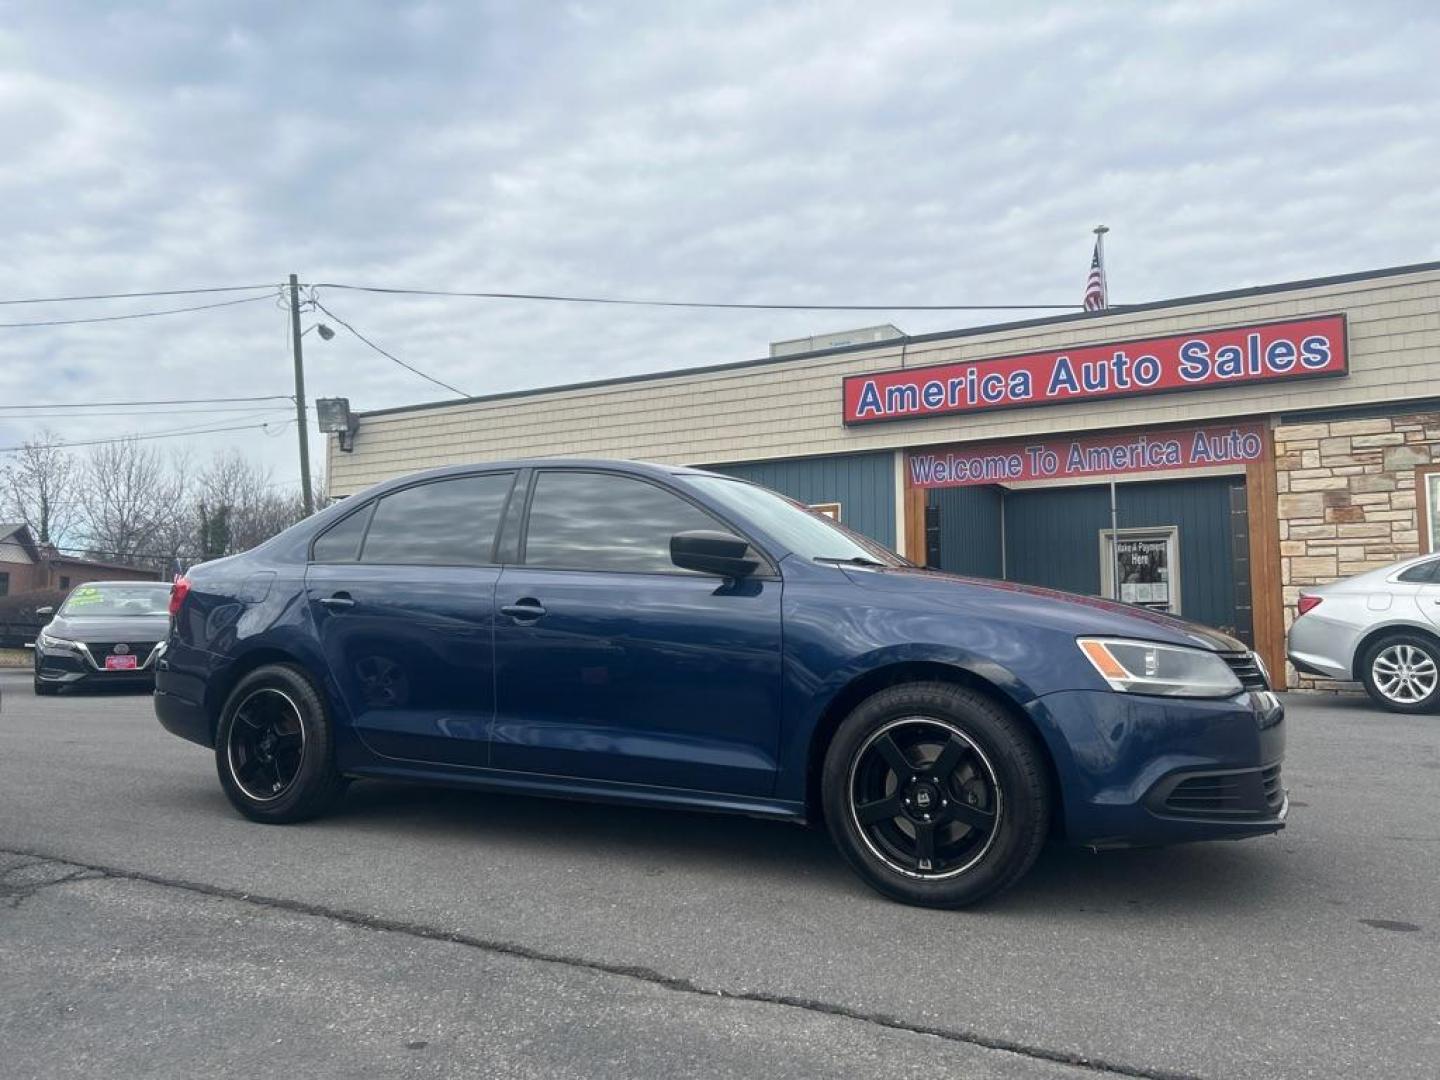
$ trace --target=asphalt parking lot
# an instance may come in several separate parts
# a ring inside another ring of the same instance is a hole
[[[904,908],[874,896],[847,872],[821,833],[773,823],[357,783],[336,816],[305,826],[272,829],[243,822],[221,797],[208,753],[163,733],[144,694],[33,697],[24,673],[0,673],[0,1057],[6,1077],[254,1075],[349,1076],[672,1076],[1255,1077],[1440,1075],[1440,719],[1387,717],[1352,699],[1289,697],[1291,828],[1266,840],[1097,856],[1051,849],[1025,883],[984,907],[959,914]]]

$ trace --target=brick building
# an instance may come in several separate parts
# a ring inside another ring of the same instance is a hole
[[[0,596],[47,590],[67,590],[84,582],[107,580],[158,580],[161,576],[153,571],[63,555],[52,547],[37,543],[26,524],[0,524]]]
[[[730,364],[362,413],[348,452],[332,437],[327,454],[331,495],[345,496],[394,475],[442,464],[544,455],[625,457],[703,466],[751,478],[826,510],[914,559],[953,571],[1110,596],[1228,628],[1256,646],[1280,681],[1284,680],[1283,635],[1299,589],[1440,545],[1440,262],[1280,284],[1071,315],[793,352]]]

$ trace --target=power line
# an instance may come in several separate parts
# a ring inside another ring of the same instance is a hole
[[[462,397],[470,397],[465,392],[426,373],[388,352],[363,335],[351,325],[312,296],[312,301],[315,306],[376,352],[402,367],[423,378]]]
[[[120,299],[223,293],[277,288],[277,283],[179,289],[99,294],[11,299],[0,299],[0,306],[31,304]]]
[[[338,283],[317,283],[312,289],[327,288],[381,294],[534,301],[587,304],[699,309],[744,310],[837,311],[913,311],[1070,310],[1083,310],[1083,304],[955,304],[933,305],[899,304],[831,304],[753,303],[674,300],[646,300],[629,298],[502,292],[479,292],[383,287]]]
[[[94,417],[135,416],[155,416],[154,410],[120,410],[77,413],[73,412],[47,412],[13,413],[9,412],[10,406],[0,406],[0,420],[65,419],[74,419]],[[254,406],[237,406],[233,407],[191,409],[172,409],[167,414],[171,416],[182,416],[187,415],[198,416],[229,413],[255,413]],[[267,412],[288,411],[290,407],[281,405],[270,407]]]
[[[155,439],[238,431],[262,430],[267,431],[274,427],[282,427],[295,422],[293,418],[262,423],[198,429],[184,429],[144,434],[132,434],[115,438],[74,442],[56,443],[59,447],[67,449],[99,445],[109,445],[137,441],[146,441]],[[26,446],[0,447],[0,453],[16,453],[25,450]]]
[[[139,406],[234,403],[243,402],[282,401],[294,401],[291,395],[261,395],[206,398],[111,401],[93,402],[55,403],[2,406],[5,411],[24,410],[39,410],[61,408],[103,408],[125,406]]]
[[[260,295],[206,304],[159,310],[115,315],[71,319],[0,323],[0,328],[16,328],[49,327],[84,324],[115,322],[178,314],[227,307],[269,299],[268,295]]]

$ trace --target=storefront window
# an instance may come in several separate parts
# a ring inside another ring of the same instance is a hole
[[[1143,529],[1120,529],[1118,535],[1118,547],[1115,534],[1107,529],[1101,535],[1102,580],[1103,592],[1106,597],[1176,615],[1181,614],[1179,580],[1178,529],[1174,527]]]
[[[1440,551],[1440,466],[1420,467],[1416,471],[1416,500],[1420,518],[1420,544],[1423,552]]]

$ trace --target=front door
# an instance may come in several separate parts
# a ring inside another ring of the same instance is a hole
[[[496,650],[497,707],[492,760],[495,768],[721,793],[764,795],[773,789],[780,724],[781,580],[764,572],[738,583],[680,570],[669,559],[669,538],[678,531],[727,528],[671,489],[631,476],[580,469],[555,469],[536,474],[520,566],[505,566],[497,591]]]
[[[514,481],[513,473],[497,473],[426,482],[396,491],[345,519],[317,539],[306,579],[308,599],[330,670],[360,739],[375,753],[396,759],[482,767],[489,764],[489,736],[494,714],[493,665],[494,592],[500,572],[493,551],[498,524]]]

